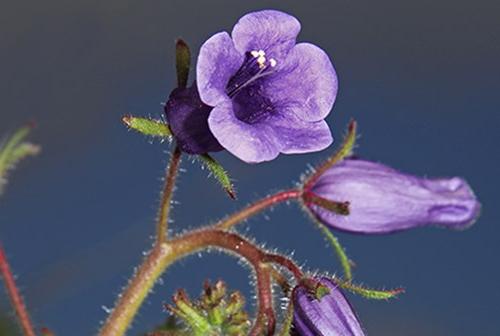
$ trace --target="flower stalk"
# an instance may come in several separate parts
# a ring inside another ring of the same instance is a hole
[[[264,210],[277,204],[286,201],[290,200],[297,199],[301,196],[301,191],[297,189],[291,189],[282,191],[259,200],[243,209],[231,215],[226,218],[221,220],[214,225],[215,228],[221,230],[228,230],[237,224],[241,222],[246,220],[252,216],[257,214]]]
[[[17,287],[9,264],[4,251],[0,245],[0,272],[4,280],[5,286],[12,305],[14,309],[21,328],[23,332],[24,336],[35,336],[34,328],[31,321],[25,305]]]
[[[164,189],[162,195],[158,217],[157,224],[157,244],[164,242],[167,237],[169,215],[173,193],[174,191],[175,183],[179,168],[181,160],[181,150],[176,146],[171,156],[169,166],[167,170]]]

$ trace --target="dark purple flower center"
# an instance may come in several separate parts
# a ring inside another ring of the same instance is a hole
[[[265,97],[264,92],[263,79],[273,73],[276,65],[276,60],[272,58],[266,58],[264,50],[260,50],[245,53],[245,60],[239,69],[230,79],[226,87],[226,93],[232,100],[236,117],[242,121],[251,124],[258,122],[264,119],[272,113],[274,108],[269,99]]]

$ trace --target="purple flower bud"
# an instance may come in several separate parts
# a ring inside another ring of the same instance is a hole
[[[388,233],[431,224],[456,229],[463,229],[473,224],[480,212],[480,205],[468,183],[459,177],[434,179],[421,178],[401,173],[391,168],[381,164],[362,160],[346,159],[325,172],[306,193],[311,193],[325,199],[338,202],[349,202],[349,215],[342,215],[331,211],[311,202],[305,201],[312,214],[323,223],[330,227],[351,232],[373,234]]]
[[[191,88],[178,88],[172,91],[164,109],[169,126],[176,140],[179,147],[185,152],[191,154],[201,154],[223,150],[223,148],[211,133],[208,126],[208,116],[212,108],[206,105],[201,101],[197,89],[195,82]]]
[[[294,307],[294,313],[293,324],[296,332],[303,336],[360,336],[364,335],[363,330],[352,307],[338,287],[331,279],[325,278],[321,278],[315,291],[303,285],[299,285],[294,289],[292,298]]]
[[[337,92],[337,76],[328,55],[321,48],[309,43],[296,43],[296,38],[301,28],[299,21],[290,15],[272,9],[247,14],[240,19],[233,29],[231,35],[226,32],[216,33],[201,46],[197,64],[197,79],[201,100],[213,108],[208,119],[209,128],[222,146],[234,155],[246,162],[254,163],[272,160],[280,153],[303,153],[322,150],[330,145],[333,140],[328,126],[324,120],[332,108]]]

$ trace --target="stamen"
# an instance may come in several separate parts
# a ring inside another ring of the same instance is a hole
[[[261,69],[265,67],[266,66],[265,62],[266,64],[266,58],[264,56],[260,56],[257,58],[257,62],[259,66],[260,69],[261,67]]]
[[[243,88],[247,86],[256,80],[271,73],[270,68],[276,67],[277,61],[273,58],[268,59],[265,57],[266,53],[263,49],[258,50],[252,50],[247,53],[247,58],[234,76],[230,80],[226,88],[227,93],[231,98],[238,93]]]

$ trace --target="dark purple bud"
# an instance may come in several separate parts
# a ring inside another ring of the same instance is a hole
[[[319,281],[311,289],[309,285],[299,285],[294,289],[292,298],[294,307],[294,314],[293,323],[295,330],[299,335],[306,336],[363,336],[364,332],[352,307],[338,287],[333,281],[327,278],[321,278],[313,281]]]
[[[173,90],[165,106],[165,112],[168,124],[181,150],[190,154],[204,154],[210,152],[221,151],[223,148],[211,133],[208,126],[208,117],[212,108],[204,104],[200,99],[197,89],[196,82],[189,88],[178,88]]]
[[[304,200],[308,207],[320,221],[330,227],[351,232],[373,234],[393,232],[431,224],[456,229],[463,229],[473,224],[480,212],[480,204],[466,181],[457,177],[450,178],[432,179],[421,178],[401,173],[384,165],[362,160],[346,159],[326,171],[308,191],[325,199],[338,202],[347,202],[349,206],[349,215],[343,215],[329,210],[319,204]]]

